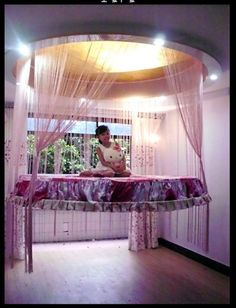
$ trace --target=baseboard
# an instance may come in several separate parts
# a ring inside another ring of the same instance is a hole
[[[183,247],[169,241],[162,238],[158,238],[158,241],[160,245],[166,247],[175,251],[188,257],[217,271],[225,275],[229,276],[230,274],[230,267],[218,262],[206,257],[199,254]]]

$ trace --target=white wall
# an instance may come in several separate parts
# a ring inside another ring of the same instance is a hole
[[[203,152],[205,170],[209,193],[212,198],[210,205],[209,236],[209,249],[208,253],[197,247],[192,243],[188,242],[186,236],[187,210],[176,211],[171,213],[161,213],[159,222],[160,224],[160,236],[165,239],[226,265],[230,265],[230,221],[229,217],[230,213],[229,194],[229,77],[229,72],[225,72],[221,77],[214,85],[204,91],[203,102]],[[191,153],[186,154],[186,145],[189,149],[183,137],[181,128],[177,133],[178,117],[173,111],[166,118],[166,123],[163,123],[162,131],[163,137],[167,128],[169,135],[160,144],[157,164],[160,166],[157,169],[159,174],[170,174],[174,175],[184,173],[186,159],[190,160]],[[179,147],[177,141],[181,137],[181,142]],[[194,171],[194,162],[191,169]]]

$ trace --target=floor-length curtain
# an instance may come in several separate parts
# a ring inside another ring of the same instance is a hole
[[[185,61],[179,62],[173,49],[169,51],[168,58],[164,49],[162,54],[166,57],[167,64],[164,68],[165,74],[170,91],[174,95],[177,106],[187,138],[199,160],[199,174],[207,192],[208,191],[203,163],[202,147],[203,133],[202,110],[203,80],[203,64],[198,59],[191,57]],[[209,203],[204,214],[203,221],[206,230],[204,240],[205,251],[208,251],[209,225]],[[198,207],[195,211],[195,217],[192,216],[192,220],[199,216],[199,210]],[[198,233],[197,229],[193,232]],[[189,225],[192,223],[190,220]]]
[[[31,86],[27,88],[28,108],[23,108],[27,117],[27,113],[30,113],[34,119],[35,141],[32,174],[28,198],[25,201],[25,257],[26,271],[30,272],[33,270],[32,251],[32,204],[34,201],[32,198],[35,187],[35,181],[37,176],[41,151],[49,145],[53,143],[64,135],[74,125],[76,120],[86,115],[88,110],[95,109],[96,99],[103,97],[109,89],[117,77],[116,73],[110,74],[106,60],[109,59],[109,52],[114,53],[114,47],[107,51],[107,56],[98,62],[99,57],[103,51],[103,47],[102,42],[97,43],[89,42],[87,46],[86,54],[76,61],[83,61],[83,64],[78,71],[74,66],[76,64],[69,57],[70,46],[59,44],[52,48],[45,48],[48,40],[37,43],[35,51],[28,64],[28,70],[26,75],[24,65],[18,73],[18,77],[24,78],[24,84],[28,86],[28,80]],[[8,191],[11,192],[18,177],[18,173],[12,181]],[[115,47],[117,53],[125,51],[126,46]],[[19,95],[19,100],[26,102],[23,96],[24,93]],[[22,120],[17,122],[19,126],[26,122]],[[13,115],[17,118],[17,112]],[[18,109],[18,113],[22,113]],[[16,129],[20,130],[20,126]]]
[[[26,132],[28,101],[28,92],[29,88],[28,83],[31,63],[31,59],[28,58],[24,59],[19,59],[16,65],[16,90],[12,120],[8,124],[13,126],[8,127],[9,133],[11,130],[11,138],[8,149],[8,162],[6,163],[7,169],[7,181],[5,184],[6,202],[5,215],[6,213],[5,246],[5,251],[7,256],[11,258],[11,265],[13,268],[14,248],[16,241],[16,234],[15,229],[17,217],[17,212],[15,209],[14,205],[8,198],[9,194],[14,192],[14,187],[19,175],[22,173],[26,173],[27,169],[26,144]]]
[[[8,180],[5,184],[7,188],[6,193],[9,194],[13,192],[15,184],[18,178],[19,174],[26,173],[27,171],[26,143],[26,132],[29,98],[28,94],[29,88],[28,84],[29,76],[30,71],[31,59],[27,59],[23,60],[21,59],[17,62],[16,69],[16,91],[14,105],[12,120],[12,127],[10,128],[12,132],[11,144],[9,153],[9,157]]]

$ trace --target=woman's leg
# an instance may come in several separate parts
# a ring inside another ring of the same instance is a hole
[[[98,171],[95,173],[95,177],[97,172],[98,176],[110,177],[114,177],[115,176],[115,172],[111,170],[100,170],[102,171]]]
[[[129,170],[125,170],[121,173],[116,173],[115,176],[120,177],[127,177],[131,176],[131,171]]]
[[[80,172],[79,176],[84,177],[92,177],[93,176],[93,172],[89,170],[85,170],[81,172]]]

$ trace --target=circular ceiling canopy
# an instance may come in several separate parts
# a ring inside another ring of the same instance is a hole
[[[196,58],[202,62],[204,78],[214,70],[214,72],[220,72],[220,65],[212,58],[203,52],[187,46],[167,41],[164,46],[155,46],[153,38],[141,37],[126,35],[109,34],[101,35],[93,34],[95,35],[75,35],[56,38],[48,39],[31,44],[31,49],[35,51],[37,56],[47,57],[55,57],[60,51],[62,46],[67,55],[64,70],[65,75],[73,75],[75,79],[80,76],[81,72],[85,69],[90,69],[90,81],[96,80],[98,74],[102,73],[115,74],[115,82],[108,94],[108,98],[117,97],[127,95],[142,95],[147,96],[166,95],[166,85],[164,69],[165,65],[181,62],[190,65],[191,59]],[[33,75],[34,67],[32,64],[31,71],[31,78],[28,85],[33,86]],[[14,77],[16,74],[16,65],[13,71]]]
[[[171,49],[163,47],[159,47],[152,44],[137,43],[131,42],[109,41],[96,41],[94,42],[84,42],[63,44],[63,49],[67,55],[67,58],[64,70],[66,74],[80,75],[80,72],[84,70],[84,65],[90,67],[91,71],[91,79],[95,79],[96,75],[100,73],[108,73],[117,75],[116,82],[124,82],[149,80],[164,77],[163,67],[173,63],[191,60],[192,57],[180,51],[174,50],[175,55],[174,60],[170,53]],[[55,57],[60,52],[61,46],[55,46],[42,48],[37,51],[37,56],[48,57]],[[14,68],[14,77],[16,73]]]

